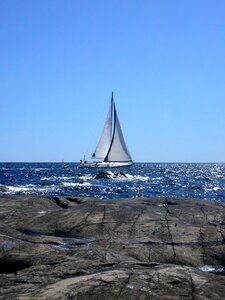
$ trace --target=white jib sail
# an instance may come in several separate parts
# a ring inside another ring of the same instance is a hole
[[[115,122],[114,126],[114,130],[111,144],[108,152],[107,155],[104,160],[106,162],[125,162],[132,161],[132,159],[126,145],[122,132],[118,117],[116,111],[115,104],[114,106],[114,122]]]
[[[104,159],[107,154],[111,143],[112,135],[112,115],[113,103],[113,99],[111,99],[111,101],[108,113],[103,130],[101,136],[94,153],[93,154],[92,158],[100,158]]]

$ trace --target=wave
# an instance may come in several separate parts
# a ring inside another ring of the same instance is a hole
[[[217,191],[221,190],[221,188],[217,186],[216,187],[208,188],[208,187],[204,189],[206,192],[211,191]]]
[[[55,191],[59,191],[60,189],[59,187],[55,185],[45,186],[41,186],[29,184],[25,185],[17,186],[3,186],[2,191],[1,189],[1,194],[22,194],[31,194],[42,193],[46,193]]]
[[[66,181],[67,180],[75,179],[78,177],[72,176],[51,176],[49,177],[41,177],[40,180],[43,181],[53,181],[62,180]]]
[[[52,176],[48,177],[41,177],[40,180],[43,181],[53,181],[57,180],[58,177],[56,176]]]
[[[26,191],[33,190],[35,187],[36,189],[36,186],[31,184],[27,184],[29,185],[21,186],[5,186],[5,187],[8,191],[10,193],[14,193]]]
[[[68,182],[64,182],[61,184],[65,187],[90,187],[91,185],[92,184],[87,182],[81,183],[76,183]]]
[[[89,180],[94,179],[94,176],[88,175],[83,175],[85,176],[81,176],[78,178],[85,181]]]
[[[89,187],[93,185],[92,184],[88,182],[82,182],[84,183],[76,182],[62,182],[59,184],[46,185],[44,186],[31,184],[23,185],[17,185],[13,186],[7,185],[1,185],[0,188],[0,195],[4,195],[25,194],[38,194],[59,193],[63,193],[64,190],[68,188],[69,189],[76,189],[76,188],[80,189],[84,188],[84,189]]]
[[[135,181],[148,181],[149,180],[149,176],[145,176],[135,175],[126,174],[128,180]]]
[[[31,168],[31,170],[35,170],[33,171],[37,172],[45,170],[49,170],[49,168],[40,167],[38,168]]]

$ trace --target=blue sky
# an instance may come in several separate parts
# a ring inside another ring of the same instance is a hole
[[[90,0],[0,0],[0,118],[1,132],[0,161],[78,161],[85,153],[88,158],[92,153],[99,138],[108,108],[112,89],[127,144],[134,161],[161,162],[225,162],[225,0],[191,0],[187,1],[173,0],[139,0],[114,0],[110,1]]]

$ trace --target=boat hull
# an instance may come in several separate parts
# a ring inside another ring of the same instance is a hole
[[[82,168],[118,168],[131,166],[134,163],[132,162],[81,162],[79,166]]]

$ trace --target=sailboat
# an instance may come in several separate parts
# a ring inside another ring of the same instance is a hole
[[[109,109],[103,130],[100,139],[92,156],[92,159],[98,159],[97,161],[93,161],[89,162],[84,159],[80,161],[80,167],[93,168],[100,168],[123,167],[132,165],[132,159],[125,142],[116,110],[112,91],[112,95]]]

